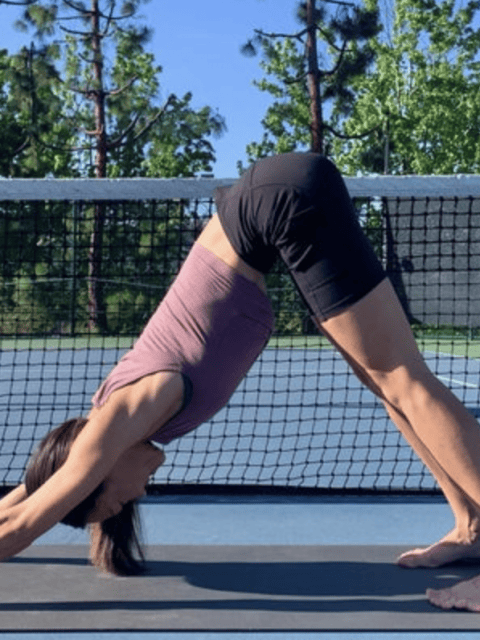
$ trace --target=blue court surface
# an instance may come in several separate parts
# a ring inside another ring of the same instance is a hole
[[[403,570],[394,566],[395,553],[409,547],[431,543],[449,530],[453,522],[447,506],[440,500],[364,500],[302,499],[295,502],[258,498],[214,499],[198,496],[161,502],[147,497],[141,507],[150,566],[150,578],[105,578],[86,564],[85,534],[58,525],[18,558],[2,565],[0,624],[2,640],[34,638],[61,640],[83,638],[228,640],[247,638],[267,640],[318,638],[324,640],[424,638],[434,639],[480,637],[480,614],[443,612],[430,606],[423,596],[426,585],[450,584],[480,572],[480,567],[453,566],[435,570]]]
[[[382,488],[393,484],[394,488],[433,489],[435,484],[389,420],[381,403],[358,382],[340,355],[330,349],[265,349],[233,396],[229,404],[209,422],[167,448],[167,461],[159,477],[160,482],[180,483],[259,484],[321,486],[335,489]],[[126,349],[56,348],[25,350],[0,350],[0,470],[9,468],[8,483],[18,482],[32,446],[31,439],[40,440],[51,427],[70,417],[88,412],[91,396]],[[426,351],[424,355],[431,370],[452,390],[474,415],[480,414],[480,359]]]

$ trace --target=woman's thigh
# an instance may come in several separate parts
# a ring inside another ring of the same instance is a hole
[[[419,351],[407,319],[401,305],[389,280],[385,279],[359,301],[347,309],[325,320],[317,319],[318,326],[345,355],[363,370],[369,373],[378,382],[387,375],[400,371],[416,377],[428,374],[428,370]]]

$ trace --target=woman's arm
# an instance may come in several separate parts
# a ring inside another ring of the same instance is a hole
[[[6,508],[11,507],[23,501],[27,496],[26,488],[24,484],[20,484],[12,490],[7,493],[0,501],[0,515],[2,509]]]
[[[66,463],[43,485],[33,494],[17,504],[3,508],[0,512],[0,561],[12,556],[29,546],[32,542],[64,517],[75,506],[88,496],[95,488],[94,482],[96,474],[100,470],[93,465],[86,465],[81,474],[71,475]],[[88,471],[92,471],[92,478],[87,477]]]
[[[115,392],[102,408],[92,410],[87,423],[73,444],[65,464],[59,469],[32,495],[16,503],[8,503],[0,511],[0,560],[14,555],[27,547],[38,537],[62,519],[76,506],[92,493],[107,476],[120,456],[132,446],[150,437],[159,427],[170,419],[181,407],[183,398],[183,381],[180,374],[162,372],[144,378]],[[20,489],[15,497],[20,498]]]

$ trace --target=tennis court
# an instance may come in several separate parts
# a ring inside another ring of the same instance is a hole
[[[336,497],[331,494],[272,494],[231,492],[182,494],[168,488],[162,494],[146,498],[141,507],[147,545],[148,571],[144,577],[124,579],[100,577],[88,564],[87,537],[59,524],[29,549],[2,566],[0,631],[7,639],[9,631],[35,632],[35,636],[73,637],[75,632],[108,639],[108,633],[133,638],[154,633],[178,638],[181,631],[195,638],[232,638],[247,632],[255,637],[295,637],[295,633],[323,632],[321,638],[348,637],[395,638],[392,634],[446,632],[480,629],[476,615],[435,611],[423,596],[427,587],[440,588],[477,574],[480,566],[453,565],[445,569],[408,571],[394,566],[395,557],[412,546],[431,543],[453,526],[449,510],[439,497]],[[208,485],[209,468],[229,467],[248,478],[248,469],[270,469],[264,457],[280,438],[286,451],[294,449],[296,455],[277,454],[273,480],[286,487],[293,479],[283,474],[299,464],[298,452],[312,452],[326,446],[326,422],[311,414],[314,406],[319,416],[329,413],[328,432],[342,431],[324,471],[343,489],[361,477],[365,490],[388,480],[392,487],[422,477],[428,480],[420,462],[413,460],[410,449],[401,442],[393,426],[372,433],[372,424],[384,423],[384,410],[370,393],[348,381],[350,400],[344,399],[349,374],[341,359],[330,350],[270,348],[266,350],[225,411],[241,413],[239,422],[220,416],[202,428],[210,441],[222,437],[222,451],[210,465],[204,461],[213,455],[198,446],[188,460],[190,470],[203,469],[202,483]],[[40,422],[42,410],[49,414],[63,392],[57,380],[72,380],[72,370],[84,381],[85,349],[31,350],[17,353],[16,367],[8,371],[9,350],[2,351],[0,396],[5,397],[15,376],[31,387],[25,390]],[[476,412],[480,361],[428,352],[424,354],[438,373]],[[102,378],[124,349],[88,350],[89,371],[95,362]],[[336,373],[328,389],[319,388],[322,354]],[[272,425],[285,423],[285,406],[297,408],[290,432],[276,432]],[[156,481],[161,484],[165,474],[174,487],[183,477],[172,464]],[[255,439],[239,435],[243,423],[255,423]],[[305,424],[320,440],[298,434],[298,424]],[[249,464],[240,465],[237,452],[248,451]],[[305,482],[309,477],[306,460],[301,464]],[[21,416],[11,412],[9,419],[17,423]],[[28,367],[28,381],[18,373]],[[262,391],[258,390],[259,370],[262,374]],[[229,440],[235,439],[235,450],[229,451]],[[89,381],[88,392],[95,390],[95,381]],[[269,421],[260,413],[269,410]]]
[[[439,570],[403,570],[393,563],[403,549],[430,544],[452,528],[452,519],[430,476],[393,427],[377,399],[360,385],[339,356],[315,335],[296,292],[280,270],[273,273],[268,285],[278,324],[274,338],[224,410],[199,429],[167,447],[167,458],[141,507],[148,550],[148,572],[137,579],[104,578],[87,565],[86,535],[58,525],[29,549],[3,565],[0,586],[0,632],[3,638],[111,638],[278,639],[423,638],[470,637],[480,629],[480,619],[474,614],[442,612],[431,607],[424,596],[426,587],[443,587],[480,572],[480,566],[453,565]],[[86,181],[7,181],[0,197],[0,256],[3,267],[0,284],[0,470],[4,487],[18,483],[32,447],[57,423],[88,410],[92,394],[144,324],[176,272],[193,240],[213,209],[212,190],[226,181],[105,181],[100,185]],[[362,223],[390,276],[415,330],[428,365],[477,417],[480,413],[480,324],[479,213],[480,185],[474,179],[374,179],[349,180]],[[94,218],[100,209],[105,219],[101,294],[93,295],[87,267]]]

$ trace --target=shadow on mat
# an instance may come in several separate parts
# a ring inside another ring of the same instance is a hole
[[[436,569],[423,569],[407,570],[390,563],[326,561],[328,562],[287,562],[269,563],[207,562],[203,563],[177,562],[149,562],[145,578],[174,576],[183,578],[186,583],[197,588],[217,591],[247,593],[278,596],[333,597],[378,597],[387,598],[423,595],[427,588],[443,588],[477,575],[480,571],[480,565],[470,566],[458,563]]]
[[[154,561],[148,563],[148,572],[142,576],[121,581],[114,579],[90,580],[83,599],[77,601],[28,601],[29,596],[43,600],[41,593],[29,594],[27,583],[22,590],[22,602],[0,603],[0,612],[83,611],[123,610],[138,611],[193,610],[256,610],[286,612],[374,612],[433,613],[433,609],[424,596],[427,587],[441,588],[478,574],[479,569],[460,565],[428,570],[406,570],[387,563],[355,562],[281,562],[277,563],[201,562],[172,562]],[[68,595],[68,579],[60,574],[58,578],[58,597]],[[170,592],[168,578],[176,579],[178,599],[172,600],[168,598]],[[55,564],[85,564],[77,558],[55,559]],[[185,585],[178,594],[178,580]],[[52,562],[51,558],[43,560],[44,565]],[[41,559],[34,559],[35,564],[41,564]],[[155,585],[155,578],[163,579]],[[48,595],[53,599],[54,595],[51,590]]]

